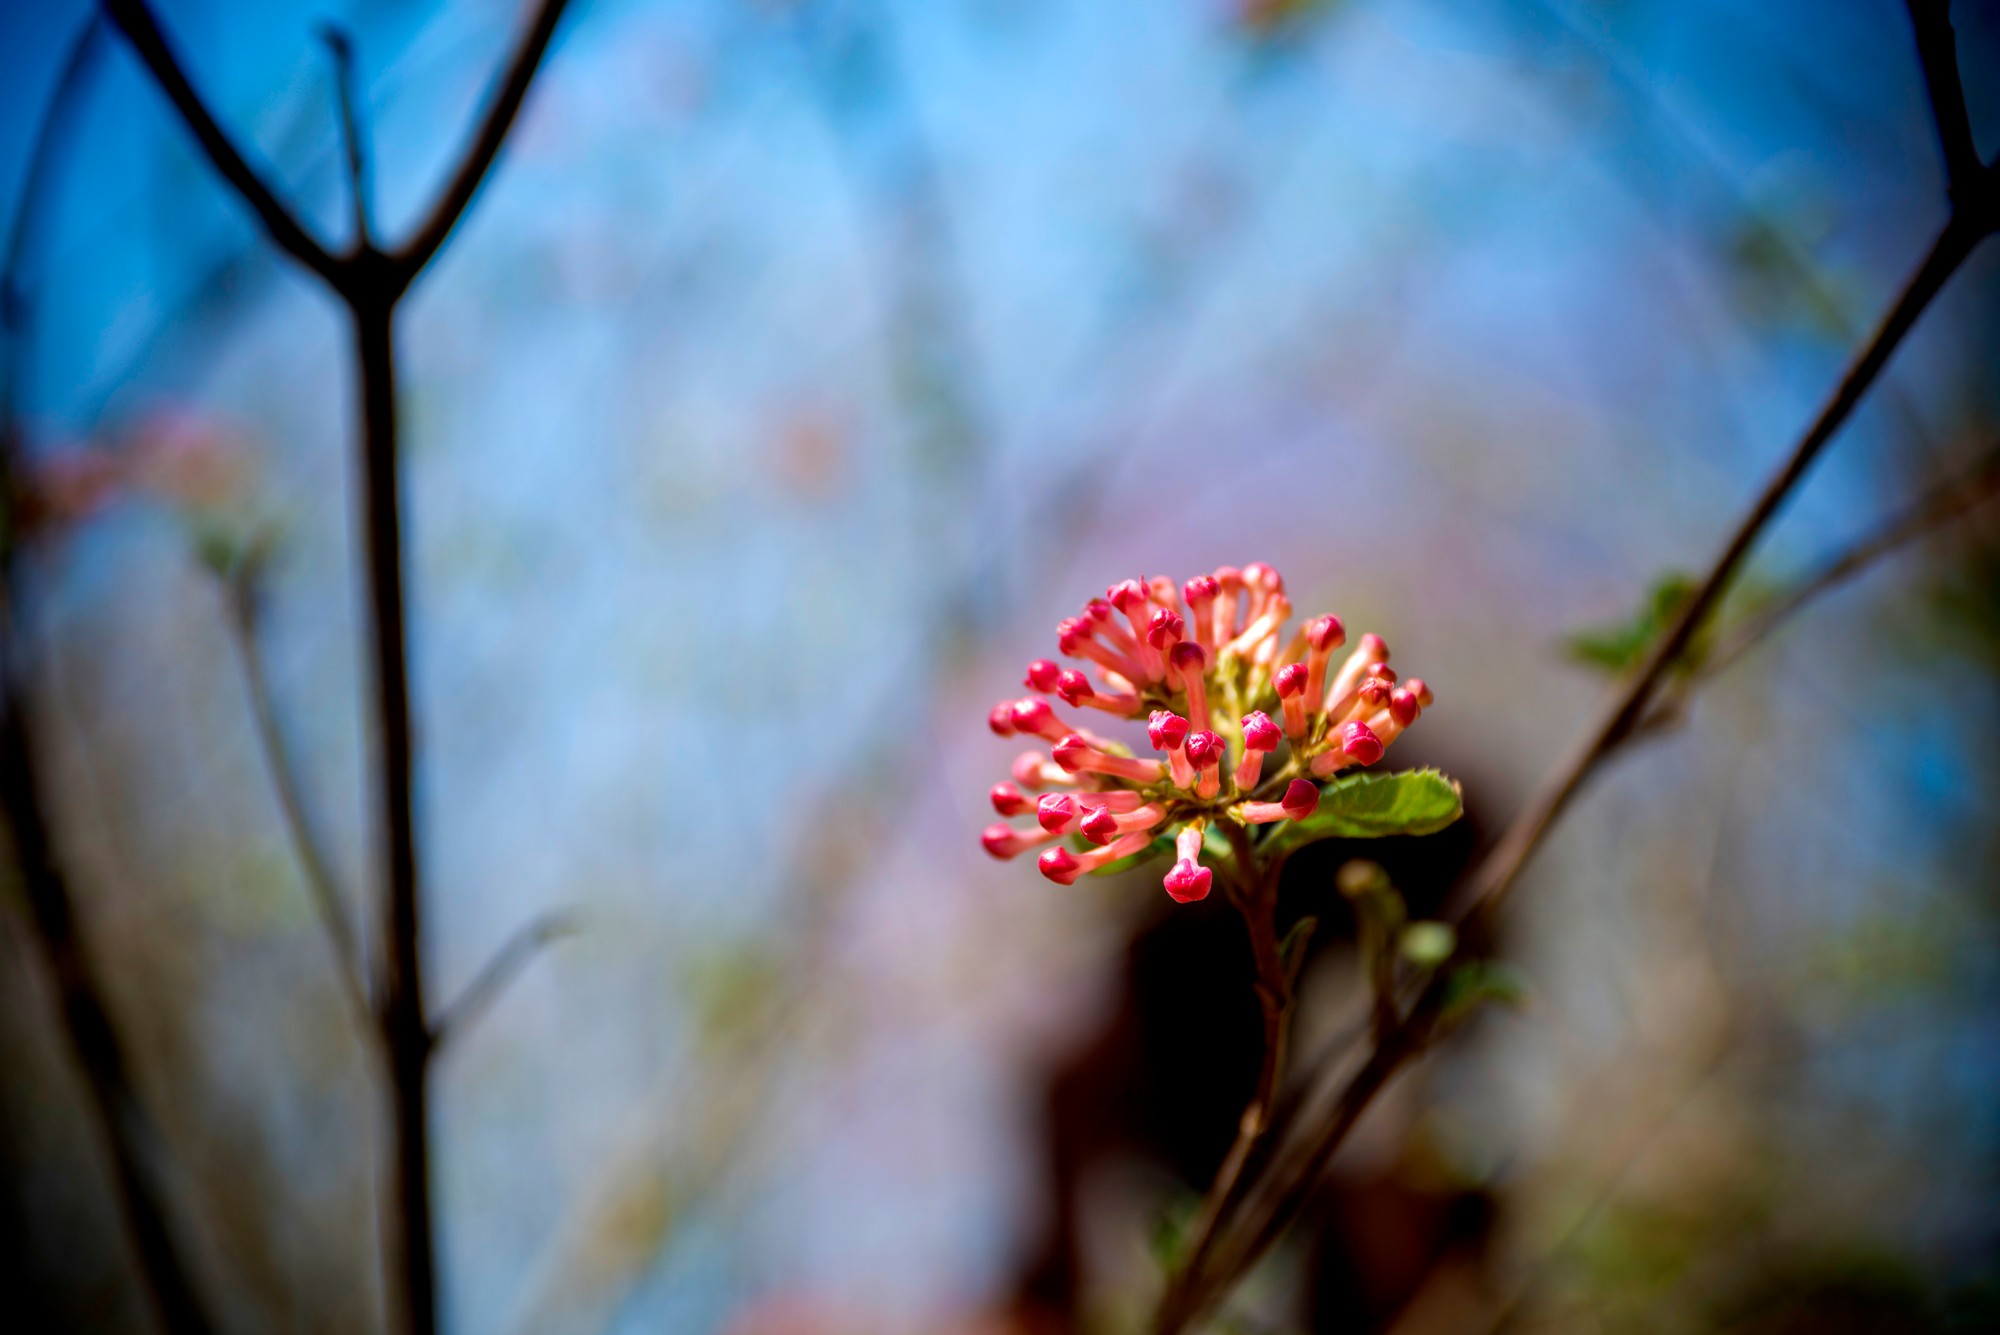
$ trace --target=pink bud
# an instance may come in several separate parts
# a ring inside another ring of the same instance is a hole
[[[1366,672],[1369,677],[1376,678],[1392,684],[1397,681],[1397,673],[1384,662],[1378,661],[1368,665]]]
[[[1270,752],[1276,749],[1281,739],[1280,730],[1263,711],[1253,711],[1243,717],[1242,724],[1243,739],[1246,750],[1254,752]]]
[[[1224,747],[1223,739],[1213,731],[1203,729],[1190,732],[1185,743],[1185,751],[1188,759],[1198,769],[1205,769],[1218,763],[1221,758]]]
[[[1304,779],[1296,779],[1291,782],[1281,800],[1280,804],[1292,819],[1303,819],[1313,814],[1319,803],[1321,794],[1319,787]]]
[[[1084,623],[1075,618],[1066,618],[1058,623],[1056,630],[1059,651],[1068,656],[1075,656],[1078,646],[1087,638],[1087,629]]]
[[[1219,585],[1215,577],[1208,575],[1198,575],[1187,581],[1183,586],[1182,593],[1190,609],[1198,611],[1216,597],[1219,591]]]
[[[1212,872],[1194,861],[1182,860],[1176,862],[1163,879],[1163,886],[1170,897],[1180,904],[1196,902],[1206,898],[1210,891],[1212,883]]]
[[[1180,641],[1185,629],[1184,619],[1177,613],[1166,607],[1155,609],[1148,622],[1146,635],[1147,643],[1156,649],[1167,650]]]
[[[1155,751],[1174,751],[1187,741],[1191,725],[1187,719],[1166,710],[1154,710],[1147,725],[1148,740]]]
[[[1184,640],[1172,647],[1168,658],[1173,667],[1184,674],[1192,673],[1198,675],[1205,671],[1208,655],[1202,646],[1193,642]]]
[[[1095,598],[1087,602],[1084,609],[1085,615],[1090,621],[1098,623],[1109,623],[1114,611],[1112,604],[1101,598]]]
[[[1434,695],[1422,678],[1410,678],[1404,683],[1405,687],[1416,699],[1421,708],[1429,708],[1433,702]]]
[[[1062,669],[1053,660],[1037,659],[1029,664],[1024,680],[1024,685],[1033,690],[1049,693],[1055,690]]]
[[[1309,621],[1305,628],[1307,642],[1311,649],[1323,655],[1343,645],[1345,638],[1344,626],[1337,616],[1329,614]]]
[[[1225,593],[1240,593],[1245,586],[1244,572],[1235,567],[1226,566],[1218,568],[1212,576],[1217,582],[1221,591]]]
[[[1067,772],[1074,773],[1081,771],[1092,752],[1087,742],[1080,736],[1071,734],[1058,741],[1053,749],[1053,757],[1056,763]]]
[[[1010,782],[1001,782],[993,786],[990,791],[990,798],[993,806],[998,814],[1009,817],[1023,814],[1030,809],[1030,803],[1017,786]]]
[[[1101,846],[1109,843],[1118,833],[1119,827],[1117,817],[1105,807],[1097,807],[1084,817],[1080,828],[1085,837],[1093,843]]]
[[[1374,763],[1383,754],[1383,746],[1376,734],[1363,722],[1355,721],[1347,724],[1342,731],[1342,752],[1357,763],[1366,766]]]
[[[1012,702],[1003,702],[994,706],[989,713],[989,728],[996,736],[1007,737],[1014,735],[1016,730],[1012,721]]]
[[[1057,741],[1072,731],[1062,724],[1047,701],[1033,697],[1026,697],[1015,702],[1012,709],[1012,722],[1016,732],[1040,737],[1050,741]]]
[[[1359,648],[1369,660],[1386,663],[1390,657],[1390,652],[1385,640],[1371,632],[1364,635],[1359,643]]]
[[[1037,820],[1043,829],[1053,834],[1064,834],[1075,825],[1081,809],[1075,799],[1067,794],[1051,793],[1041,796],[1036,805]]]
[[[1038,857],[1038,868],[1045,877],[1061,885],[1072,885],[1083,870],[1077,857],[1066,848],[1059,845],[1046,850]]]
[[[1390,699],[1390,712],[1396,724],[1402,727],[1406,727],[1415,720],[1419,712],[1418,699],[1406,689],[1398,689],[1392,692]]]
[[[1127,579],[1107,589],[1105,597],[1112,607],[1129,615],[1136,609],[1143,606],[1149,597],[1149,589],[1137,579]]]
[[[1086,676],[1081,672],[1074,669],[1064,669],[1059,672],[1054,687],[1055,693],[1067,703],[1074,706],[1092,697],[1095,693]]]
[[[1146,581],[1152,600],[1164,607],[1172,609],[1178,608],[1180,602],[1178,591],[1172,579],[1165,576],[1151,576]]]
[[[1284,730],[1287,736],[1298,742],[1307,736],[1310,725],[1304,694],[1310,673],[1305,665],[1293,663],[1281,668],[1273,680],[1283,708]]]
[[[996,823],[986,827],[982,832],[981,841],[986,851],[997,859],[1008,860],[1031,848],[1048,842],[1056,837],[1041,830],[1026,832],[1018,831],[1003,823]]]

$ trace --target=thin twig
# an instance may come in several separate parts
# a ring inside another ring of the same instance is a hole
[[[342,263],[306,229],[253,168],[206,107],[188,79],[145,0],[102,0],[103,9],[121,30],[189,128],[219,174],[254,211],[275,245],[337,288],[344,280]]]
[[[349,181],[355,250],[362,251],[372,247],[372,194],[366,135],[363,130],[353,42],[348,33],[335,23],[323,23],[318,30],[333,62],[343,150]]]
[[[541,0],[539,9],[488,100],[475,135],[454,174],[422,224],[394,256],[406,283],[413,281],[443,245],[477,193],[510,129],[566,6],[568,0]]]
[[[1982,177],[1982,173],[1961,81],[1954,34],[1949,16],[1950,0],[1907,0],[1920,65],[1939,141],[1949,195],[1955,203],[1962,202],[1964,192]]]
[[[20,528],[14,520],[24,443],[15,411],[17,359],[27,337],[31,309],[21,279],[36,216],[86,78],[101,47],[102,25],[94,14],[72,40],[33,138],[7,240],[0,292],[0,492],[10,519],[0,527],[0,809],[4,809],[33,935],[56,991],[63,1031],[81,1076],[87,1107],[107,1153],[118,1214],[137,1258],[137,1278],[147,1306],[169,1335],[198,1335],[215,1328],[171,1224],[165,1189],[154,1177],[164,1156],[158,1129],[138,1098],[103,989],[80,934],[74,897],[49,828],[46,792],[28,725],[16,583]]]
[[[541,949],[559,939],[578,934],[582,928],[572,913],[552,913],[537,918],[510,937],[453,1002],[446,1007],[432,1027],[434,1047],[441,1048],[484,1014]]]
[[[260,625],[262,559],[254,553],[241,559],[223,578],[227,617],[242,665],[250,710],[264,760],[307,886],[321,919],[343,988],[367,1032],[372,1032],[375,1018],[358,941],[327,852],[309,812],[299,774],[280,723],[261,646]]]
[[[2000,494],[2000,449],[1994,450],[1972,471],[1930,491],[1913,505],[1866,535],[1774,600],[1729,629],[1691,677],[1698,682],[1720,674],[1780,628],[1816,598],[1860,575],[1880,559],[1968,514]]]

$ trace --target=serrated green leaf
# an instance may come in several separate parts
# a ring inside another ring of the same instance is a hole
[[[1318,809],[1305,820],[1286,822],[1265,846],[1273,856],[1282,856],[1308,844],[1327,838],[1364,838],[1435,833],[1459,819],[1463,808],[1459,785],[1435,769],[1425,769],[1395,773],[1367,773],[1342,776],[1323,786]]]
[[[1174,847],[1174,839],[1161,835],[1136,853],[1111,861],[1088,874],[1099,876],[1113,875],[1130,870],[1146,862],[1171,852]]]

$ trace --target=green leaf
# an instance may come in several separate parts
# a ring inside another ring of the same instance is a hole
[[[1173,852],[1174,840],[1167,836],[1160,836],[1136,853],[1111,861],[1088,874],[1099,876],[1115,875],[1132,869],[1155,858]]]
[[[1397,773],[1364,773],[1339,777],[1322,787],[1320,805],[1306,820],[1286,822],[1264,846],[1275,857],[1317,841],[1330,838],[1360,838],[1431,834],[1448,826],[1463,814],[1460,786],[1435,769],[1424,769]]]
[[[1435,921],[1419,921],[1409,924],[1404,930],[1400,944],[1404,958],[1421,969],[1434,969],[1446,961],[1456,948],[1455,930],[1449,924]]]
[[[1641,662],[1678,618],[1697,589],[1694,579],[1683,572],[1670,572],[1655,580],[1636,612],[1621,621],[1576,631],[1565,640],[1565,652],[1575,661],[1611,674],[1625,672]]]
[[[1452,971],[1445,978],[1440,1023],[1447,1026],[1454,1024],[1484,1004],[1495,1003],[1518,1009],[1527,1003],[1529,991],[1525,977],[1511,965],[1495,960],[1475,960]]]

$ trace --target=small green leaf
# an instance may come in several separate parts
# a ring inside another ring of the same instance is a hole
[[[1446,976],[1440,1016],[1441,1024],[1449,1026],[1468,1016],[1481,1005],[1495,1003],[1518,1009],[1527,1003],[1529,991],[1525,977],[1511,965],[1498,960],[1475,960],[1452,971]]]
[[[1565,651],[1574,661],[1614,674],[1626,671],[1640,663],[1680,615],[1697,588],[1694,580],[1682,572],[1671,572],[1658,578],[1647,592],[1638,611],[1623,620],[1574,632],[1565,640]]]
[[[1319,808],[1303,821],[1286,822],[1264,846],[1274,857],[1326,838],[1364,838],[1435,833],[1457,820],[1462,813],[1460,785],[1432,768],[1398,773],[1365,773],[1340,777],[1323,786]]]
[[[1434,969],[1446,961],[1456,948],[1456,933],[1449,924],[1435,921],[1419,921],[1409,924],[1404,930],[1400,944],[1404,958],[1421,969]]]
[[[1097,876],[1115,875],[1132,869],[1148,861],[1171,852],[1174,847],[1174,839],[1161,835],[1136,853],[1112,861],[1094,870],[1089,874]]]

